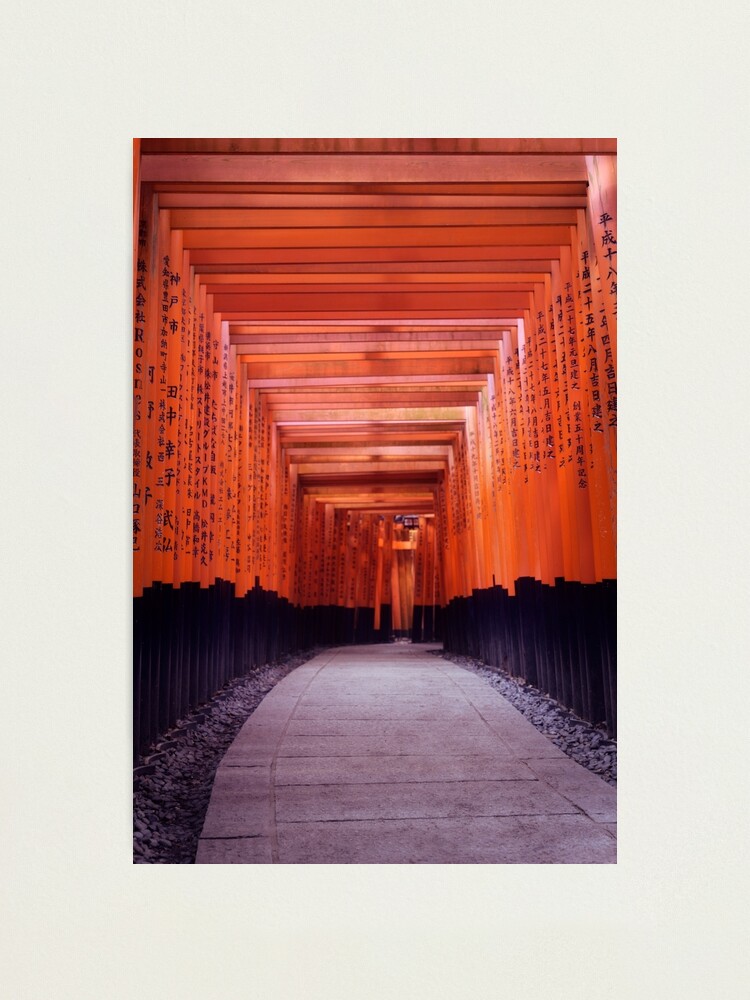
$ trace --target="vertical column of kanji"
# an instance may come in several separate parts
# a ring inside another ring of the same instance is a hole
[[[155,394],[156,433],[151,459],[155,473],[154,488],[153,567],[154,581],[167,584],[172,582],[171,561],[167,563],[164,551],[165,543],[164,520],[167,489],[165,471],[166,465],[167,399],[168,341],[170,282],[170,235],[168,211],[160,210],[158,221],[158,320],[156,361],[154,373]],[[168,529],[167,540],[171,542],[171,534]],[[172,552],[170,548],[169,553],[170,560]]]
[[[383,515],[378,515],[376,523],[375,579],[373,628],[375,632],[380,632],[382,625],[381,611],[383,600],[383,554],[385,530],[385,521]]]
[[[485,562],[481,473],[479,451],[477,408],[471,405],[465,409],[468,441],[467,456],[468,471],[470,531],[474,558],[472,589],[485,587]]]
[[[352,511],[350,515],[348,534],[347,569],[347,607],[352,609],[354,613],[350,621],[356,624],[356,612],[358,592],[358,567],[360,551],[360,520],[361,516],[359,511]]]
[[[392,546],[393,532],[393,521],[391,515],[387,515],[384,520],[382,532],[383,540],[383,568],[382,591],[382,604],[388,606],[390,617],[390,627],[391,631],[393,627],[393,610],[392,605],[393,601],[391,577],[391,567],[393,556]]]
[[[270,426],[267,411],[265,394],[260,394],[261,426],[261,438],[262,442],[261,455],[261,470],[259,503],[261,528],[260,574],[261,584],[266,590],[270,589],[269,572],[269,554],[270,464]]]
[[[272,589],[281,596],[282,587],[282,544],[284,471],[281,459],[281,449],[279,445],[279,431],[269,412],[269,420],[271,436],[271,475],[270,479],[271,501],[271,549]]]
[[[196,278],[196,302],[198,326],[197,386],[196,398],[198,414],[197,434],[196,441],[197,446],[198,504],[197,532],[198,550],[198,581],[202,590],[208,587],[209,581],[208,549],[209,513],[209,499],[210,495],[209,476],[210,399],[206,383],[210,360],[209,331],[205,287]]]
[[[391,569],[390,573],[391,591],[392,624],[394,632],[400,632],[403,627],[401,611],[402,601],[399,571],[399,551],[400,531],[398,526],[393,522],[391,532]]]
[[[494,479],[495,473],[492,451],[492,442],[490,424],[489,395],[494,385],[494,372],[488,375],[488,385],[478,394],[477,405],[477,430],[480,476],[483,546],[484,550],[483,587],[491,587],[497,574],[497,528],[494,509],[496,492]],[[495,360],[495,372],[498,364]]]
[[[232,345],[230,349],[231,364],[233,369],[230,373],[230,386],[233,386],[233,436],[234,440],[232,474],[234,509],[234,535],[233,539],[235,594],[236,598],[243,598],[247,590],[245,567],[243,561],[245,553],[245,544],[243,540],[247,525],[246,494],[246,447],[247,443],[246,428],[246,412],[247,400],[243,376],[243,365],[238,359],[236,346]]]
[[[616,156],[587,157],[589,180],[588,196],[589,206],[586,216],[591,256],[591,265],[597,297],[597,331],[599,335],[599,397],[593,401],[598,410],[593,414],[604,426],[603,436],[611,517],[610,544],[605,547],[604,559],[605,563],[604,571],[607,578],[614,578],[616,571],[616,483],[617,371],[617,220],[616,197]]]
[[[246,523],[243,540],[245,547],[244,568],[248,590],[255,586],[255,577],[257,570],[258,536],[255,512],[256,482],[259,450],[257,420],[257,389],[248,387],[246,394],[247,398],[246,421],[247,459],[245,481],[245,495]]]
[[[497,509],[497,489],[493,437],[492,433],[490,400],[494,397],[494,388],[496,375],[499,369],[497,359],[494,364],[495,372],[488,375],[488,384],[478,396],[477,420],[480,463],[480,475],[482,495],[482,521],[484,540],[485,562],[483,587],[491,586],[499,574],[499,543]]]
[[[289,463],[285,456],[283,448],[280,447],[279,472],[281,479],[280,519],[279,539],[280,545],[280,564],[279,587],[280,595],[291,601],[292,595],[291,577],[290,568],[292,564],[291,535],[290,531],[291,519],[291,507]]]
[[[271,574],[272,558],[272,532],[271,527],[273,511],[272,506],[274,495],[271,479],[273,467],[271,448],[272,444],[272,427],[267,402],[268,397],[264,394],[262,398],[262,405],[264,436],[265,445],[264,450],[263,489],[264,515],[263,519],[264,535],[263,560],[263,586],[268,590],[273,590],[273,582]]]
[[[512,597],[515,592],[515,580],[522,576],[529,575],[530,553],[523,509],[524,499],[524,465],[527,461],[522,408],[521,369],[519,338],[524,327],[520,319],[517,326],[511,328],[503,339],[503,390],[507,423],[508,439],[510,447],[508,484],[509,508],[506,541],[511,555],[510,570],[505,586]]]
[[[578,291],[577,265],[574,259],[575,233],[572,229],[572,247],[561,246],[561,273],[564,289],[565,327],[568,379],[568,412],[563,416],[567,430],[566,443],[572,460],[570,464],[575,483],[574,504],[577,575],[575,579],[579,582],[593,582],[595,577],[593,537],[587,463],[584,418],[585,399],[579,342]]]
[[[182,561],[181,580],[192,583],[198,582],[197,566],[198,562],[198,544],[196,538],[196,520],[199,505],[197,471],[197,425],[198,421],[197,398],[197,367],[198,363],[197,326],[197,311],[195,299],[195,277],[192,267],[188,270],[184,259],[183,268],[183,293],[186,297],[185,330],[185,383],[183,389],[185,404],[183,431],[186,452],[183,473],[185,484],[182,519],[182,529],[184,533],[184,543],[182,547]]]
[[[227,533],[227,542],[231,560],[230,564],[232,574],[231,578],[235,585],[235,595],[240,597],[239,590],[239,466],[241,458],[243,442],[239,432],[240,403],[239,396],[239,373],[240,365],[237,359],[236,348],[230,344],[229,353],[229,399],[228,422],[228,441],[230,448],[230,471],[229,480],[230,520]]]
[[[595,156],[586,158],[589,183],[587,191],[590,219],[593,230],[593,242],[596,252],[602,284],[604,303],[607,312],[610,337],[615,338],[617,311],[617,192],[616,156]],[[617,346],[613,343],[613,352]]]
[[[346,578],[346,607],[352,609],[356,606],[356,573],[358,517],[357,513],[350,511],[347,526]]]
[[[320,529],[320,504],[314,500],[310,505],[310,561],[311,565],[310,586],[310,604],[314,607],[319,607],[321,596],[321,572],[323,556],[323,542]]]
[[[158,403],[158,384],[156,375],[158,363],[159,341],[160,275],[158,237],[158,200],[154,195],[146,203],[147,224],[145,234],[144,256],[147,266],[144,278],[147,290],[144,303],[136,294],[136,303],[141,305],[145,323],[143,406],[145,425],[143,432],[143,448],[145,453],[142,467],[143,481],[143,588],[150,588],[158,578],[158,567],[155,572],[155,527],[157,470],[154,457],[157,445]]]
[[[462,562],[463,576],[463,596],[470,596],[471,592],[475,585],[476,571],[476,553],[473,539],[471,473],[468,437],[468,408],[464,408],[464,425],[459,452],[459,489],[461,524],[460,542],[463,556]]]
[[[301,555],[302,534],[301,513],[302,500],[296,473],[298,468],[290,461],[289,466],[290,488],[290,499],[291,561],[293,603],[301,607],[302,593],[302,578]]]
[[[227,355],[229,346],[228,323],[222,320],[218,327],[218,363],[217,378],[215,384],[217,392],[217,417],[216,450],[217,454],[216,471],[216,513],[215,542],[216,576],[225,584],[231,579],[225,551],[225,537],[229,503],[227,492],[229,464],[229,455],[227,431],[228,371]]]
[[[323,592],[321,596],[321,604],[329,606],[334,603],[333,576],[335,555],[334,548],[334,528],[335,512],[332,504],[328,503],[324,505],[324,538],[323,542],[324,572]]]
[[[288,463],[290,504],[289,512],[290,550],[290,598],[295,604],[299,603],[300,558],[299,541],[299,493],[298,474],[296,465]]]
[[[318,606],[323,607],[328,604],[327,593],[328,551],[326,546],[327,532],[327,505],[322,503],[316,503],[316,515],[318,538],[318,542],[320,549],[319,572],[318,592],[316,598]]]
[[[427,609],[430,603],[430,589],[429,582],[430,558],[427,549],[427,520],[424,516],[420,516],[416,533],[416,549],[414,555],[414,619],[413,638],[419,641],[426,641],[430,627]]]
[[[562,268],[559,260],[553,260],[550,283],[553,305],[553,323],[550,327],[549,345],[550,349],[552,394],[551,409],[553,435],[552,439],[559,509],[560,546],[562,562],[561,576],[569,581],[578,579],[579,556],[577,539],[578,533],[575,511],[576,499],[576,484],[574,479],[569,369],[564,298],[570,297],[572,302],[572,285],[568,290],[563,287]],[[564,259],[570,260],[570,247],[564,247]]]
[[[263,495],[264,479],[264,465],[263,458],[265,438],[262,416],[262,403],[259,391],[254,390],[253,443],[253,496],[252,519],[253,545],[253,573],[259,585],[263,587],[262,574],[264,533],[263,515],[264,499]]]
[[[260,586],[264,587],[264,570],[265,560],[264,556],[265,540],[265,497],[264,493],[265,479],[265,425],[263,417],[262,395],[258,390],[255,397],[254,430],[255,445],[254,464],[253,529],[255,541],[254,558],[254,573]]]
[[[334,603],[339,607],[345,607],[346,595],[345,562],[346,558],[346,511],[338,509],[335,516],[335,540],[336,550],[335,595]]]
[[[359,530],[359,557],[358,586],[359,590],[357,604],[360,609],[367,608],[369,604],[369,593],[371,558],[371,515],[362,513]],[[360,616],[360,627],[364,619]]]
[[[446,579],[446,599],[451,600],[459,594],[460,581],[457,576],[455,562],[456,555],[455,528],[454,522],[455,508],[455,453],[456,443],[448,453],[447,469],[441,481],[439,489],[440,493],[441,528],[442,535],[443,557]]]
[[[150,358],[154,340],[153,303],[156,293],[156,277],[153,266],[154,218],[154,198],[149,187],[144,189],[138,202],[137,231],[134,235],[133,324],[133,487],[132,506],[133,528],[133,578],[134,614],[133,645],[134,751],[140,751],[156,733],[154,714],[151,709],[153,681],[152,604],[148,590],[151,584],[150,565],[150,512],[147,508],[151,487],[149,428],[151,424],[152,389],[148,378]]]
[[[495,382],[495,394],[493,412],[493,438],[496,448],[495,456],[497,480],[497,517],[500,540],[500,570],[496,582],[506,588],[510,588],[517,575],[517,546],[515,532],[514,498],[512,477],[517,461],[515,453],[520,454],[517,435],[518,420],[517,415],[517,402],[513,377],[514,358],[511,329],[507,328],[502,334],[499,343],[499,372]]]
[[[180,298],[182,255],[182,233],[167,228],[168,242],[168,252],[162,256],[162,301],[166,311],[162,337],[166,336],[166,358],[160,361],[159,385],[161,398],[165,401],[164,422],[164,436],[158,441],[159,449],[157,456],[164,480],[163,541],[163,582],[179,586],[177,503],[178,495],[178,440],[180,405],[179,393],[180,385],[179,378],[181,341],[180,334],[181,305]],[[166,224],[169,228],[169,212],[164,212]]]
[[[536,362],[535,369],[536,418],[535,437],[538,441],[539,466],[536,479],[536,519],[542,557],[540,581],[551,586],[556,578],[562,575],[562,552],[560,514],[554,444],[552,407],[551,374],[553,367],[551,363],[554,338],[554,310],[550,277],[545,277],[544,283],[537,287],[536,299],[543,308],[541,319],[537,316]]]
[[[448,537],[447,556],[451,586],[451,597],[463,596],[463,580],[461,569],[459,534],[460,516],[458,497],[458,453],[460,446],[461,435],[458,434],[448,458],[447,480],[445,484],[446,492],[446,528]]]
[[[299,495],[298,515],[299,527],[298,538],[299,588],[299,601],[301,607],[308,607],[309,603],[309,521],[308,517],[309,509],[309,496],[303,491]]]
[[[494,372],[488,376],[487,392],[482,394],[481,411],[484,419],[485,455],[485,465],[489,495],[488,502],[489,541],[491,554],[491,572],[496,583],[500,579],[502,562],[501,547],[501,536],[499,506],[500,481],[502,462],[501,457],[500,434],[501,428],[497,420],[497,385],[501,376],[499,351],[494,363]]]
[[[145,191],[140,202],[140,215],[138,225],[133,295],[134,303],[133,348],[133,586],[135,597],[141,597],[145,583],[148,587],[145,552],[148,548],[148,537],[145,533],[145,493],[148,446],[148,404],[147,395],[148,375],[147,333],[149,342],[153,335],[147,322],[149,299],[155,293],[151,281],[151,243],[149,222],[152,214],[152,194]]]
[[[352,599],[356,614],[356,609],[362,606],[364,585],[364,571],[366,556],[366,542],[365,519],[361,511],[357,511],[354,521],[355,555],[352,565],[353,582],[352,589]]]
[[[219,504],[217,530],[217,549],[222,579],[229,583],[234,581],[234,570],[233,559],[228,542],[231,536],[232,514],[232,484],[233,441],[229,428],[231,401],[229,371],[230,344],[229,337],[229,325],[226,321],[221,323],[220,356],[220,376],[219,443],[218,484],[217,497]]]
[[[173,456],[176,476],[175,521],[175,584],[179,585],[190,580],[186,562],[188,550],[188,520],[191,515],[191,493],[189,449],[188,441],[189,435],[190,391],[189,368],[190,333],[190,271],[189,252],[183,249],[177,272],[179,276],[176,291],[179,299],[178,309],[179,313],[178,330],[179,352],[177,371],[177,394],[176,447]]]
[[[215,310],[212,296],[206,296],[210,319],[210,333],[209,374],[207,385],[210,401],[209,442],[209,536],[208,541],[209,585],[213,585],[223,579],[223,568],[220,552],[220,526],[223,513],[223,504],[220,499],[222,485],[219,473],[219,465],[223,444],[220,433],[221,386],[220,382],[222,326],[221,314]]]
[[[331,556],[330,569],[331,573],[329,595],[329,602],[331,606],[337,606],[339,602],[340,579],[341,571],[342,536],[342,511],[331,504],[332,516]],[[331,620],[331,628],[334,629],[335,616]]]
[[[417,641],[421,641],[424,627],[424,617],[425,591],[424,582],[425,562],[423,541],[424,537],[424,517],[420,516],[418,520],[418,528],[416,536],[415,565],[414,572],[414,622],[409,624],[412,628],[412,637]]]
[[[208,535],[208,585],[213,586],[220,577],[220,567],[218,559],[218,499],[219,493],[218,460],[219,455],[220,359],[221,315],[215,310],[213,296],[207,296],[206,300],[208,321],[208,350],[206,380],[206,392],[209,405],[208,416],[208,476],[209,480]]]
[[[444,573],[438,545],[438,526],[436,518],[428,522],[429,540],[429,549],[431,553],[431,562],[432,570],[430,576],[432,591],[431,595],[432,613],[432,638],[436,638],[438,634],[437,629],[437,608],[445,604]]]
[[[535,374],[538,313],[543,313],[544,303],[535,298],[532,308],[526,311],[524,322],[518,326],[519,360],[521,380],[522,420],[521,429],[524,453],[522,490],[523,502],[521,508],[523,530],[525,534],[528,559],[521,576],[541,578],[541,564],[544,556],[537,517],[537,506],[536,497],[538,478],[541,468],[538,427],[538,416],[536,412],[536,387]]]
[[[312,581],[311,603],[315,607],[319,607],[323,601],[322,588],[324,561],[324,508],[322,504],[316,501],[311,504],[312,522],[312,550],[314,554]]]
[[[236,410],[236,483],[237,511],[236,566],[236,596],[242,598],[253,585],[249,575],[249,527],[250,509],[249,505],[250,419],[250,402],[244,363],[237,361]]]
[[[469,521],[468,500],[469,486],[468,481],[467,438],[465,425],[460,433],[457,454],[456,472],[457,502],[457,511],[459,528],[457,537],[458,549],[456,555],[459,561],[459,567],[461,583],[461,597],[470,595],[472,587],[472,555],[468,548],[467,536]]]
[[[588,495],[591,515],[592,544],[594,556],[594,580],[603,579],[606,550],[611,547],[611,519],[607,470],[608,462],[605,452],[604,430],[599,402],[601,377],[599,372],[600,344],[596,316],[599,297],[591,267],[591,254],[584,211],[579,209],[575,245],[578,262],[574,277],[576,287],[578,348],[582,374],[582,433],[588,485]],[[578,465],[579,453],[577,449],[575,458]]]
[[[369,513],[366,517],[367,547],[367,561],[366,565],[367,575],[367,581],[365,597],[363,605],[370,609],[374,609],[375,597],[375,584],[377,561],[377,528],[375,515]]]
[[[524,502],[523,506],[530,558],[527,576],[538,578],[541,574],[540,565],[542,557],[537,516],[536,490],[540,468],[538,421],[536,410],[535,376],[536,354],[536,327],[538,306],[543,304],[534,299],[529,310],[524,312],[524,323],[519,333],[519,338],[523,410],[523,426],[526,445],[526,460],[524,464]]]
[[[436,546],[436,531],[437,515],[425,517],[425,525],[424,532],[421,532],[425,555],[424,580],[424,586],[425,628],[423,637],[425,641],[432,641],[435,635],[435,584],[437,551]]]

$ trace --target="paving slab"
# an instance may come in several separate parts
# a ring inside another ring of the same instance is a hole
[[[570,760],[480,677],[428,654],[431,647],[397,644],[328,650],[288,675],[272,690],[242,728],[217,771],[195,863],[493,863],[614,863],[616,859],[615,790]]]
[[[608,833],[580,815],[538,816],[446,819],[414,819],[395,821],[358,821],[278,824],[279,863],[298,864],[600,864],[615,862],[616,842]]]
[[[427,755],[373,756],[280,758],[276,762],[275,780],[277,789],[280,785],[373,784],[403,782],[536,780],[536,776],[524,762],[510,756],[456,755]]]
[[[203,836],[199,842],[195,864],[273,864],[272,848],[270,839],[263,837],[241,837],[212,839]]]
[[[316,785],[290,785],[276,788],[276,823],[306,822],[324,820],[440,818],[483,817],[538,814],[543,815],[578,814],[576,807],[543,783],[511,780],[497,781],[474,781]]]
[[[616,789],[577,763],[570,761],[567,757],[563,760],[527,758],[525,762],[532,772],[597,822],[608,824],[616,823]]]

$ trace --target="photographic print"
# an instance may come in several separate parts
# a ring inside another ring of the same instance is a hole
[[[611,864],[616,862],[617,702],[616,696],[617,144],[614,138],[236,138],[134,139],[133,302],[134,863],[156,864]]]

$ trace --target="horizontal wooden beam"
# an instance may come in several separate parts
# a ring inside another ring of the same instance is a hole
[[[272,410],[347,409],[359,409],[377,407],[410,407],[414,408],[437,407],[473,406],[477,404],[477,392],[417,392],[401,393],[383,392],[375,393],[365,392],[361,390],[357,393],[332,392],[313,394],[308,393],[301,397],[288,393],[270,392],[267,396],[268,407]]]
[[[588,179],[576,181],[454,182],[433,182],[381,183],[377,181],[365,182],[312,182],[308,181],[242,182],[175,181],[148,183],[147,188],[157,194],[190,193],[201,194],[212,193],[250,195],[270,195],[277,197],[282,195],[327,197],[339,195],[352,196],[416,197],[455,196],[478,198],[492,197],[545,196],[587,197]]]
[[[316,208],[280,209],[207,208],[173,209],[170,213],[171,228],[188,230],[237,229],[284,229],[369,228],[400,228],[445,226],[458,227],[576,225],[577,213],[575,209],[554,207],[547,208],[404,208],[320,209]]]
[[[447,284],[464,286],[468,284],[497,285],[504,288],[508,285],[514,287],[544,280],[545,271],[535,270],[517,272],[495,271],[474,271],[466,270],[454,271],[393,273],[369,270],[360,272],[336,273],[256,273],[240,274],[225,272],[205,277],[202,282],[208,293],[227,291],[268,291],[283,285],[284,292],[304,290],[310,286],[332,286],[358,290],[362,287],[386,284],[394,290],[416,286],[438,287]]]
[[[408,320],[399,321],[379,320],[366,320],[284,321],[233,322],[229,327],[231,336],[240,335],[265,335],[309,334],[317,337],[321,333],[339,334],[343,335],[352,334],[358,337],[376,336],[391,339],[397,339],[396,334],[403,333],[417,338],[424,334],[446,335],[465,334],[475,336],[516,327],[519,321],[499,321],[488,319],[447,320],[439,318],[430,321]]]
[[[406,283],[398,281],[368,282],[362,283],[352,282],[340,283],[324,282],[319,284],[314,282],[277,284],[253,283],[205,283],[206,292],[234,305],[233,300],[228,296],[255,296],[264,295],[284,297],[303,295],[327,295],[331,296],[352,295],[391,295],[402,293],[413,295],[430,296],[434,294],[460,296],[469,293],[477,293],[498,295],[507,294],[529,294],[534,292],[536,283],[531,281],[485,281],[475,282],[467,281],[416,283]]]
[[[313,449],[309,447],[289,446],[284,449],[285,457],[292,461],[303,459],[309,462],[337,461],[341,456],[345,456],[354,461],[366,461],[375,457],[392,459],[396,461],[402,461],[404,456],[415,457],[431,456],[446,457],[452,450],[449,446],[433,444],[427,445],[409,445],[397,446],[393,444],[369,447],[366,455],[359,454],[357,450],[358,446],[354,443],[348,446],[335,445],[322,449]]]
[[[317,320],[333,320],[338,319],[348,322],[355,320],[407,320],[412,314],[403,308],[395,309],[382,307],[378,309],[319,310],[309,309],[302,311],[289,308],[283,311],[259,311],[249,314],[248,310],[238,311],[222,310],[222,319],[231,322],[246,322],[249,318],[259,321],[290,320],[299,319],[304,321]],[[423,319],[448,320],[483,319],[505,323],[512,320],[518,321],[522,308],[508,309],[492,305],[483,308],[467,309],[416,309],[413,315],[414,320]]]
[[[354,379],[360,377],[386,379],[399,376],[414,377],[456,375],[482,375],[494,372],[493,359],[485,357],[455,358],[445,359],[429,357],[424,359],[402,360],[388,359],[340,361],[335,355],[322,361],[287,361],[277,364],[271,364],[251,358],[242,358],[246,365],[249,381],[273,378],[296,378],[342,377]]]
[[[321,352],[329,348],[334,351],[342,348],[354,350],[396,350],[403,344],[417,345],[421,348],[427,350],[454,345],[470,348],[478,348],[487,343],[498,342],[506,331],[487,329],[468,331],[434,330],[430,331],[338,332],[325,328],[321,331],[313,329],[303,333],[286,333],[230,334],[230,343],[236,346],[239,353],[255,353],[272,352],[275,347],[280,351],[293,351],[297,344],[315,344]]]
[[[284,248],[288,249],[369,248],[390,248],[508,246],[563,246],[571,244],[571,227],[565,223],[556,225],[546,224],[534,225],[434,226],[323,228],[247,228],[225,229],[220,228],[186,229],[182,234],[184,249],[219,249]],[[523,253],[513,254],[522,257]]]
[[[584,209],[588,206],[585,194],[539,194],[531,192],[498,195],[442,194],[367,194],[310,192],[306,193],[271,192],[267,193],[243,193],[228,191],[224,188],[217,191],[214,186],[208,191],[165,191],[159,194],[158,204],[162,208],[244,208],[248,209],[271,208],[313,208],[325,211],[332,208],[364,209],[369,208],[430,208],[434,209],[453,208],[489,209],[508,208],[549,208]]]
[[[261,377],[254,373],[245,379],[247,386],[251,388],[285,388],[300,385],[311,387],[330,385],[372,385],[389,384],[393,385],[421,383],[425,384],[455,381],[455,385],[462,385],[480,389],[486,384],[486,375],[471,379],[465,374],[452,375],[443,373],[437,374],[412,373],[408,374],[384,374],[355,375],[351,374],[334,376],[283,376]]]
[[[139,140],[142,154],[255,154],[297,155],[364,154],[378,153],[395,155],[414,154],[434,156],[463,154],[478,155],[496,154],[511,155],[590,154],[616,154],[618,141],[614,138],[416,138],[257,138],[143,138]]]
[[[435,246],[405,247],[401,246],[339,247],[269,247],[193,248],[190,252],[190,262],[195,266],[215,264],[236,266],[246,264],[305,264],[338,263],[390,264],[403,262],[411,266],[427,262],[448,263],[451,267],[458,261],[501,261],[556,260],[560,258],[560,243],[543,245],[515,244],[488,246]]]
[[[452,405],[447,403],[419,405],[413,402],[403,400],[398,404],[371,404],[364,406],[353,405],[342,408],[331,405],[327,407],[312,405],[308,407],[271,409],[270,415],[280,422],[292,419],[302,422],[315,418],[325,420],[347,419],[347,415],[356,415],[369,420],[386,420],[391,418],[407,420],[413,423],[420,421],[426,423],[439,418],[462,417],[465,411],[466,405]]]
[[[270,343],[261,338],[251,343],[246,336],[242,342],[232,339],[239,349],[238,357],[242,360],[261,356],[269,360],[290,360],[296,356],[324,355],[352,359],[393,355],[401,358],[425,356],[429,353],[439,353],[443,356],[462,356],[469,352],[475,352],[470,356],[488,355],[494,353],[494,345],[499,342],[499,336],[495,335],[484,339],[434,340],[408,338],[376,342],[358,341],[344,342],[305,337],[282,343]]]
[[[141,161],[141,182],[186,181],[232,182],[313,182],[380,183],[537,181],[585,181],[587,177],[584,155],[524,154],[447,155],[437,156],[406,154],[332,154],[324,155],[259,153],[255,154],[143,153]]]
[[[493,275],[499,278],[520,273],[547,274],[552,271],[551,258],[533,260],[422,261],[418,262],[381,260],[377,262],[342,262],[303,264],[275,263],[255,264],[240,264],[228,262],[221,264],[193,264],[194,272],[200,275],[211,275],[210,281],[232,281],[245,276],[255,276],[260,281],[276,281],[303,280],[313,281],[325,277],[332,281],[341,280],[342,275],[352,275],[352,280],[369,280],[369,274],[387,275],[398,274],[398,280],[410,280],[400,275],[419,275],[428,280],[439,280],[442,273],[452,274]]]
[[[293,354],[256,352],[238,354],[238,360],[249,365],[261,364],[265,365],[276,364],[283,367],[283,371],[297,362],[319,362],[327,366],[344,364],[353,372],[357,370],[350,362],[398,362],[415,361],[420,369],[423,362],[430,362],[439,359],[463,359],[492,358],[497,355],[497,349],[490,344],[486,344],[477,349],[451,348],[427,351],[423,344],[416,348],[397,344],[395,351],[379,351],[370,349],[363,351],[344,350],[321,352],[316,349],[317,345],[310,343],[307,350],[302,344],[295,345],[295,350]]]

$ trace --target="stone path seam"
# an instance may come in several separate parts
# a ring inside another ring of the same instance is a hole
[[[276,809],[276,768],[278,753],[292,719],[295,710],[300,700],[308,690],[313,681],[318,675],[337,655],[338,651],[334,651],[330,657],[320,666],[310,678],[303,691],[297,696],[294,706],[289,714],[280,736],[271,762],[269,787],[270,795],[271,825],[270,838],[273,863],[279,863],[279,849],[277,832]]]

